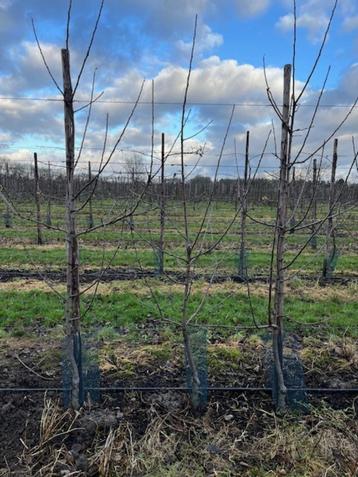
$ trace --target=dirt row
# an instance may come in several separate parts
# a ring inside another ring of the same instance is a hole
[[[79,472],[73,475],[159,475],[197,476],[232,475],[262,475],[249,472],[247,466],[264,465],[265,471],[276,470],[272,475],[304,475],[289,473],[297,465],[308,465],[310,461],[294,462],[298,455],[288,456],[290,445],[300,445],[302,439],[311,446],[312,455],[317,461],[336,466],[338,471],[327,475],[355,476],[354,457],[358,444],[354,428],[357,424],[357,397],[349,394],[326,394],[306,396],[307,407],[300,416],[295,411],[281,422],[274,416],[271,396],[266,393],[209,393],[207,411],[204,416],[193,418],[187,393],[171,391],[137,392],[105,392],[90,401],[76,418],[76,425],[73,431],[67,428],[74,416],[63,417],[62,395],[58,393],[9,392],[0,392],[0,475],[68,475],[64,471]],[[154,322],[149,321],[139,326],[138,333],[147,337],[146,343],[125,342],[125,337],[116,341],[96,342],[88,352],[96,354],[96,365],[100,375],[90,375],[88,385],[105,387],[126,386],[186,386],[183,352],[179,343],[168,341]],[[0,386],[41,388],[64,387],[63,349],[59,340],[43,339],[5,339],[1,341],[0,360]],[[347,338],[330,342],[322,338],[302,339],[294,335],[288,341],[286,352],[300,357],[303,367],[305,386],[310,387],[357,387],[358,355],[357,343]],[[244,336],[233,340],[221,340],[213,336],[208,343],[208,386],[227,386],[262,387],[268,384],[267,342],[257,337]],[[98,473],[97,451],[112,437],[116,442],[117,454],[107,458],[115,465],[120,461],[124,470],[114,474]],[[206,458],[197,457],[203,470],[192,469],[189,461],[187,470],[176,469],[176,473],[170,474],[168,469],[186,459],[185,450],[195,437]],[[144,445],[156,432],[152,427],[160,424],[161,436],[156,445],[160,449],[166,432],[170,437],[168,443],[174,443],[170,462],[166,460],[165,452],[156,457],[151,453],[157,450]],[[282,441],[277,449],[277,458],[271,460],[254,449],[258,441],[268,447],[273,431],[279,430],[277,439]],[[135,446],[139,455],[147,455],[149,462],[132,462],[120,442]],[[342,438],[350,450],[348,455],[336,452],[338,443]],[[158,464],[165,465],[162,473],[147,473],[146,467],[155,469]],[[318,435],[329,449],[320,449]],[[285,440],[293,438],[292,443],[284,450]],[[333,441],[325,442],[326,435],[334,437]],[[51,467],[58,455],[58,466]],[[131,474],[128,469],[132,466],[137,470]],[[318,431],[323,421],[322,436]],[[325,475],[318,472],[309,475]],[[233,440],[237,444],[231,449]],[[251,455],[249,462],[245,456]],[[214,474],[221,469],[222,474]]]
[[[84,270],[81,274],[81,282],[86,283],[101,279],[100,282],[107,282],[119,280],[127,281],[148,278],[167,278],[175,281],[179,283],[183,283],[185,279],[184,273],[177,271],[166,271],[161,277],[156,270],[139,268],[123,268],[111,268],[103,271],[94,269],[90,269]],[[6,282],[17,279],[32,279],[41,280],[45,277],[50,280],[61,282],[66,282],[66,270],[43,270],[39,271],[33,270],[7,269],[0,269],[0,282]],[[242,277],[236,274],[214,274],[196,273],[191,277],[195,280],[202,280],[213,283],[223,283],[227,281],[231,281],[239,283],[252,282],[256,282],[269,283],[269,276],[265,275],[257,275],[247,278]],[[343,285],[354,282],[358,282],[358,275],[336,275],[328,279],[323,279],[314,275],[300,274],[295,273],[295,278],[303,280],[317,282],[317,281],[323,285],[334,284]]]

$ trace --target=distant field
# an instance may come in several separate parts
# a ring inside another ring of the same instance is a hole
[[[357,289],[356,281],[342,287],[331,285],[321,288],[312,280],[306,283],[302,276],[320,277],[325,253],[325,232],[323,227],[318,237],[316,251],[309,244],[287,272],[293,277],[288,289],[287,308],[287,328],[309,334],[311,328],[304,325],[312,323],[325,334],[346,333],[356,335],[358,330],[356,317],[358,312],[355,296]],[[177,321],[181,313],[182,287],[166,281],[150,280],[117,282],[100,286],[97,297],[83,319],[87,328],[108,326],[115,331],[123,326],[135,325],[150,317],[158,320],[162,318]],[[130,229],[128,221],[81,236],[80,260],[82,269],[100,270],[103,266],[154,269],[158,267],[157,248],[159,237],[159,212],[156,202],[137,210]],[[0,293],[3,306],[0,312],[2,333],[31,333],[31,326],[52,327],[63,323],[63,301],[42,281],[17,280],[0,286]],[[41,246],[36,245],[36,228],[30,223],[14,218],[12,228],[7,228],[0,222],[1,247],[0,252],[0,269],[45,271],[65,269],[65,246],[62,232],[43,229],[45,244]],[[204,306],[197,318],[200,323],[249,326],[252,322],[252,310],[258,323],[263,324],[267,322],[268,287],[264,284],[251,286],[251,306],[246,286],[228,283],[219,285],[212,285]],[[239,216],[216,249],[194,262],[194,271],[204,274],[236,275],[238,271]],[[358,277],[358,210],[351,209],[337,220],[337,244],[340,254],[334,272],[340,276]],[[249,276],[269,274],[271,255],[272,229],[247,218],[247,264]],[[183,217],[180,203],[170,202],[167,209],[165,236],[165,271],[184,271]],[[235,212],[232,204],[220,202],[212,206],[198,242],[198,251],[210,247],[229,225]],[[95,226],[107,220],[125,204],[112,204],[108,201],[98,201],[93,204]],[[288,236],[285,258],[288,264],[307,241],[308,232],[304,230]],[[189,206],[189,224],[192,236],[200,229],[206,204],[200,203]],[[274,210],[267,206],[256,206],[249,209],[249,215],[260,221],[274,223]],[[64,208],[60,205],[52,206],[52,222],[54,226],[63,227]],[[204,283],[198,282],[190,304],[192,311],[199,304],[205,288]],[[17,205],[25,213],[29,214],[33,208],[28,202]],[[88,213],[84,210],[79,219],[80,228],[86,226]],[[64,293],[64,285],[54,284],[60,295]],[[326,214],[325,208],[321,206],[318,213],[322,217]],[[300,221],[300,210],[295,219]]]

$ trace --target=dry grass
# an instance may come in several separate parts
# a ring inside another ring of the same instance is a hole
[[[68,436],[78,430],[76,423],[78,417],[78,413],[73,413],[69,410],[64,412],[57,401],[52,401],[45,398],[43,411],[39,427],[39,443],[33,448],[29,449],[24,441],[24,451],[21,459],[22,463],[22,467],[26,473],[23,475],[32,475],[40,477],[54,476],[58,475],[58,468],[63,462],[67,462],[70,458],[67,447],[65,443]],[[17,475],[16,470],[14,475]]]
[[[31,279],[18,279],[5,282],[0,282],[0,291],[11,292],[15,290],[24,292],[39,291],[52,293],[51,288],[47,285],[45,281],[41,280]],[[57,284],[59,283],[53,284],[51,281],[51,285],[55,288],[58,293],[62,293],[66,290],[65,284]]]
[[[293,298],[299,298],[303,300],[324,302],[328,300],[349,303],[355,303],[358,291],[358,283],[352,282],[344,286],[331,284],[324,287],[320,286],[317,282],[303,282],[297,281],[292,284],[288,284],[287,290],[288,295]],[[135,280],[123,281],[117,280],[112,282],[102,283],[98,286],[98,293],[105,296],[114,293],[124,294],[129,293],[134,294],[139,297],[151,297],[151,292],[147,285],[141,280]],[[229,281],[222,283],[209,284],[201,281],[198,281],[193,283],[192,294],[206,294],[209,296],[213,296],[218,293],[230,295],[241,294],[246,294],[247,290],[246,285]],[[12,281],[0,283],[0,291],[13,291],[14,288],[26,292],[35,290],[39,291],[43,291],[51,293],[51,290],[43,280],[29,279],[18,279]],[[183,289],[183,284],[164,283],[161,281],[152,279],[147,281],[159,295],[182,293]],[[252,295],[262,298],[267,298],[268,294],[268,285],[260,283],[254,283],[250,285],[250,291]],[[62,294],[65,290],[65,284],[59,283],[55,283],[56,290]],[[89,284],[84,284],[82,288],[87,289]],[[87,294],[91,294],[94,290],[89,290]]]
[[[358,471],[358,423],[353,409],[335,410],[327,406],[313,409],[305,415],[287,415],[280,418],[265,410],[257,403],[251,407],[241,399],[233,399],[224,403],[211,401],[206,414],[199,418],[193,418],[184,400],[176,411],[169,411],[157,395],[146,401],[132,403],[130,409],[124,408],[121,420],[106,431],[96,429],[85,447],[72,439],[76,434],[76,422],[81,423],[81,418],[68,412],[62,414],[57,404],[46,401],[40,427],[39,443],[34,449],[24,449],[23,468],[29,474],[14,473],[9,475],[57,476],[62,475],[74,476],[163,477],[210,477],[249,476],[253,477],[276,476],[307,477],[355,477]],[[148,419],[145,424],[136,418],[137,406],[144,408]],[[86,469],[81,468],[81,461],[86,463]]]
[[[336,337],[331,337],[326,341],[322,341],[313,337],[304,338],[304,346],[300,353],[302,359],[307,370],[307,374],[313,371],[322,375],[326,374],[333,373],[344,380],[344,373],[357,378],[358,374],[358,345],[357,341],[349,337],[344,336],[340,338]]]

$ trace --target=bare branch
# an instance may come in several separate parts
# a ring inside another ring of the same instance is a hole
[[[92,31],[91,39],[90,39],[88,47],[81,66],[73,91],[73,97],[74,97],[78,88],[83,72],[91,51],[96,33],[98,28],[98,26],[101,16],[105,0],[101,0],[101,1],[98,13],[96,19],[94,27]]]
[[[67,12],[67,16],[66,31],[66,38],[65,47],[68,51],[69,47],[70,27],[71,16],[72,4],[72,0],[69,0],[69,4]]]
[[[199,239],[201,233],[204,227],[207,217],[209,211],[211,206],[215,190],[216,180],[217,182],[218,173],[221,162],[226,144],[227,139],[230,129],[235,111],[235,105],[231,108],[231,112],[220,151],[218,159],[216,165],[213,183],[210,196],[200,225],[199,230],[193,242],[192,247],[192,251],[197,243]]]
[[[102,96],[104,95],[104,91],[103,91],[100,93],[94,98],[86,104],[83,106],[75,110],[74,111],[75,114],[82,111],[83,110],[99,101]]]
[[[84,129],[79,150],[79,151],[74,165],[75,169],[80,159],[84,145],[86,138],[88,128],[91,116],[93,100],[95,84],[96,72],[96,68],[93,73],[91,91],[90,99],[89,108],[87,115]]]
[[[121,141],[137,108],[138,104],[144,88],[145,81],[144,79],[141,85],[140,90],[135,102],[123,128],[115,143],[110,152],[107,159],[105,160],[103,165],[99,168],[97,174],[93,177],[91,181],[84,185],[76,195],[76,199],[89,187],[96,181],[103,172],[107,166],[109,164]],[[106,135],[108,134],[108,128],[107,130]]]
[[[296,105],[299,102],[307,88],[318,65],[324,49],[333,20],[338,3],[338,0],[335,0],[334,6],[333,6],[329,20],[318,52],[311,70],[302,89],[300,93],[295,101]]]
[[[63,91],[60,87],[53,74],[52,73],[50,68],[45,57],[40,43],[38,37],[36,30],[35,24],[33,18],[32,21],[32,25],[33,31],[37,45],[39,51],[44,64],[47,71],[53,82],[55,86],[62,96],[64,95]]]
[[[329,76],[331,67],[329,67],[326,74],[324,81],[317,100],[315,106],[307,131],[300,147],[299,150],[295,156],[295,159],[291,162],[291,166],[295,165],[295,164],[303,151],[308,140],[313,127],[316,116],[318,112],[325,89],[326,84]]]

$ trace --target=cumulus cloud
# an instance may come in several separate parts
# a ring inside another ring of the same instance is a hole
[[[240,16],[247,17],[255,16],[261,14],[267,10],[270,4],[270,0],[235,0],[237,10]]]
[[[334,0],[302,0],[302,2],[298,2],[297,15],[297,27],[307,30],[309,39],[314,43],[320,41],[323,33],[327,27],[334,4]],[[340,24],[344,31],[352,31],[358,28],[358,3],[354,0],[340,0],[338,3],[334,21]],[[292,1],[284,2],[290,10],[290,12],[280,17],[275,25],[282,31],[292,31],[294,19],[292,12]]]
[[[334,1],[320,0],[304,0],[298,4],[296,22],[297,20],[297,27],[304,29],[308,32],[308,36],[311,41],[315,43],[320,41],[324,32],[327,27],[332,10],[334,5]],[[288,6],[291,12],[281,16],[276,23],[276,26],[283,31],[291,31],[294,23],[294,17],[292,11],[291,2]],[[338,4],[339,12],[345,15],[345,16],[352,12],[353,4],[351,0],[344,0]]]
[[[62,106],[61,103],[46,103],[38,101],[18,101],[10,99],[1,101],[2,112],[0,116],[0,129],[7,134],[9,138],[11,134],[12,140],[17,139],[21,139],[28,135],[35,135],[44,139],[57,141],[62,139],[61,135],[63,128],[63,121],[61,121]]]
[[[351,31],[357,29],[358,29],[358,15],[354,15],[356,16],[348,17],[347,17],[344,19],[343,26],[346,31]]]
[[[297,27],[300,28],[300,27],[305,28],[309,31],[310,35],[313,39],[317,38],[317,34],[327,28],[328,23],[330,19],[325,15],[320,15],[318,18],[308,13],[306,13],[297,17]],[[292,30],[294,23],[294,18],[293,14],[287,14],[279,19],[277,26],[283,30]]]
[[[208,25],[201,25],[198,30],[196,39],[195,50],[198,55],[208,50],[212,50],[222,45],[224,40],[222,35],[214,32],[211,29]],[[182,40],[178,40],[176,43],[177,47],[180,51],[186,55],[190,53],[192,46],[192,42],[185,42]]]
[[[267,106],[266,87],[262,68],[247,64],[241,64],[234,60],[223,60],[215,55],[198,62],[192,70],[188,101],[192,112],[186,130],[186,135],[191,135],[205,126],[209,121],[213,121],[210,127],[187,146],[193,150],[206,142],[205,164],[214,165],[226,130],[231,109],[230,103],[237,103],[224,157],[222,163],[227,174],[234,171],[233,142],[236,137],[238,152],[243,151],[245,131],[251,130],[253,156],[261,151],[266,137],[271,127],[271,119],[276,120],[276,132],[281,129],[272,109]],[[125,102],[135,100],[143,79],[142,71],[134,68],[125,72],[122,76],[116,75],[107,79],[104,99],[110,102],[94,104],[92,121],[82,161],[90,160],[96,163],[103,140],[106,112],[110,117],[109,144],[113,144],[134,105]],[[19,102],[9,100],[2,103],[2,113],[0,120],[3,142],[32,138],[37,138],[39,143],[50,142],[63,145],[63,123],[61,103]],[[155,141],[159,145],[161,131],[165,131],[169,142],[175,137],[180,127],[181,104],[186,83],[187,69],[173,64],[162,67],[155,77]],[[149,153],[151,140],[151,83],[147,82],[141,99],[147,103],[139,105],[119,148],[139,150]],[[305,151],[314,150],[330,134],[348,110],[338,107],[334,109],[320,108]],[[324,100],[325,104],[350,103],[355,99],[351,86],[358,81],[358,66],[352,66],[344,75],[338,87],[327,92]],[[350,138],[355,132],[355,125],[358,120],[358,113],[356,109],[341,132],[342,161],[340,165],[342,170],[348,164],[351,153]],[[267,74],[272,92],[279,102],[282,95],[282,68],[268,67]],[[304,131],[309,123],[313,107],[302,107],[297,117],[297,129]],[[317,98],[318,91],[308,90],[304,100],[307,105],[314,104]],[[277,160],[272,156],[264,156],[263,169],[277,166]],[[78,118],[78,144],[85,119],[85,111]],[[303,133],[298,133],[294,143],[300,143]],[[26,51],[31,58],[32,47],[28,47]],[[273,151],[274,145],[271,140],[268,151]],[[210,171],[206,165],[200,172]],[[120,160],[121,155],[119,151],[115,160]],[[111,99],[124,103],[111,103]],[[18,157],[13,153],[7,157]],[[28,67],[28,60],[22,63]],[[49,151],[42,151],[49,157]],[[299,90],[302,83],[296,85]]]
[[[98,87],[105,90],[103,101],[94,105],[83,161],[96,161],[103,141],[106,112],[110,115],[109,144],[113,143],[120,132],[133,106],[125,102],[135,100],[144,76],[155,77],[155,143],[160,145],[160,133],[164,130],[169,145],[179,131],[181,107],[188,70],[182,65],[187,63],[195,12],[203,13],[222,4],[217,0],[148,2],[143,0],[123,0],[120,13],[117,0],[107,0],[108,10],[115,13],[109,20],[106,15],[98,38],[99,48],[95,49],[88,70],[90,74],[96,64],[101,66],[98,75]],[[220,46],[224,39],[206,24],[204,20],[199,21],[197,49],[198,56],[193,68],[188,98],[191,115],[185,134],[191,135],[211,121],[212,125],[193,140],[187,142],[188,149],[194,149],[206,142],[205,164],[214,164],[227,127],[232,102],[237,104],[223,160],[227,171],[234,171],[233,143],[235,138],[239,152],[244,150],[245,130],[251,130],[252,154],[260,152],[275,115],[272,109],[267,107],[266,88],[262,68],[213,55],[212,50]],[[0,140],[4,143],[31,139],[30,142],[63,144],[63,130],[62,105],[56,103],[8,101],[2,103],[2,113],[0,117]],[[0,94],[27,94],[42,95],[50,83],[33,39],[22,39],[14,42],[7,52],[7,59],[16,59],[3,67],[0,77]],[[122,149],[138,149],[146,153],[150,150],[151,136],[151,85],[149,80],[144,89],[142,100],[148,102],[138,106],[121,145]],[[345,111],[342,107],[332,110],[321,108],[305,150],[311,150],[330,134]],[[353,102],[354,86],[358,81],[358,69],[353,65],[344,75],[339,85],[327,92],[326,101],[333,104]],[[327,21],[327,2],[309,0],[301,5],[309,5],[323,14],[310,17],[304,9],[299,11],[298,25],[315,35],[322,31]],[[44,26],[40,22],[39,29],[44,42],[42,46],[54,73],[61,81],[61,69],[59,59],[60,39],[46,37]],[[355,110],[341,133],[342,165],[346,167],[351,153],[350,138],[356,131],[357,114]],[[72,40],[73,61],[78,64],[88,37],[88,31],[75,29],[80,14],[75,10],[73,19],[74,33]],[[279,103],[282,96],[282,68],[268,67],[267,72],[272,92]],[[31,3],[36,15],[43,6],[49,21],[54,22],[60,16],[54,5],[59,6],[58,0],[51,2],[35,0]],[[236,2],[248,15],[255,15],[266,10],[269,1]],[[297,128],[303,130],[308,126],[312,108],[302,107],[297,117]],[[133,39],[134,45],[129,46],[127,62],[118,59],[118,43],[115,51],[104,54],[120,37],[122,54]],[[158,61],[153,41],[158,45],[170,45],[171,53],[164,51],[164,61]],[[8,3],[6,12],[14,18],[15,12],[21,12],[19,0]],[[129,12],[132,19],[139,12],[140,24],[128,22],[126,28],[120,18]],[[84,125],[86,110],[77,116],[78,142]],[[285,15],[280,20],[282,30],[292,26],[292,15]],[[314,103],[318,91],[308,90],[305,99],[306,103]],[[263,166],[272,167],[278,161],[272,156],[267,156]],[[112,36],[104,34],[114,21],[119,23]],[[87,97],[89,89],[88,77],[85,77],[85,88],[81,90],[81,97]],[[45,150],[43,154],[49,158],[64,157]],[[142,58],[147,57],[149,49],[151,67]],[[146,47],[139,43],[143,34],[146,40]],[[303,138],[301,131],[296,138],[296,144]],[[206,166],[201,171],[211,172],[212,168]],[[89,0],[92,9],[98,2]],[[268,150],[273,151],[274,146],[272,140]],[[181,56],[179,61],[176,55],[179,49]],[[276,120],[276,132],[281,129]],[[7,157],[16,158],[16,154],[12,153]],[[58,37],[64,32],[58,29]],[[76,7],[85,3],[78,1]],[[119,151],[116,159],[122,157]]]
[[[309,13],[303,13],[297,17],[296,22],[297,28],[303,28],[307,30],[309,37],[313,42],[317,42],[321,40],[323,33],[327,27],[329,21],[329,17],[322,12],[317,16],[313,14]],[[276,25],[279,29],[285,32],[292,31],[294,24],[294,16],[291,12],[279,18]]]
[[[212,120],[212,125],[196,139],[198,144],[202,142],[210,145],[204,164],[215,164],[220,146],[227,127],[231,109],[230,103],[238,103],[229,136],[225,155],[222,162],[228,172],[234,170],[233,142],[235,137],[239,153],[244,150],[245,130],[251,130],[253,156],[260,152],[271,126],[271,119],[276,123],[276,133],[279,134],[280,125],[272,109],[267,107],[266,88],[262,69],[248,64],[241,64],[233,60],[222,60],[214,55],[199,62],[192,71],[188,100],[192,113],[187,129],[186,134],[190,135]],[[181,103],[186,82],[187,70],[179,66],[171,65],[163,68],[155,78],[156,101],[161,104],[156,105],[156,143],[160,142],[159,131],[168,131],[168,138],[174,137],[180,126]],[[304,152],[307,153],[319,147],[326,138],[330,136],[349,109],[338,106],[334,108],[320,108]],[[147,152],[150,148],[150,105],[141,105],[137,110],[133,123],[133,128],[125,138],[124,145],[141,148]],[[354,100],[354,94],[350,85],[357,82],[358,69],[354,66],[345,73],[337,87],[328,91],[324,96],[323,104],[351,104]],[[340,174],[343,175],[352,157],[351,136],[355,134],[358,117],[357,107],[352,113],[343,128],[336,134],[340,139]],[[297,150],[301,143],[310,120],[319,92],[309,88],[304,98],[304,106],[298,111],[296,127],[299,131],[296,135],[294,143]],[[120,80],[116,80],[108,92],[112,98],[133,97],[133,92],[138,90],[141,80],[140,72],[133,70]],[[107,109],[110,113],[112,127],[119,127],[130,110],[129,104],[101,104],[96,107],[102,118]],[[267,67],[267,74],[272,92],[279,102],[282,95],[282,68]],[[277,166],[277,160],[272,156],[264,156],[263,169]],[[150,84],[145,89],[143,99],[150,102]],[[273,152],[274,144],[271,139],[268,150]],[[298,91],[303,84],[298,81],[296,86]],[[330,143],[326,148],[326,154],[330,153]],[[173,102],[178,104],[166,104]]]

